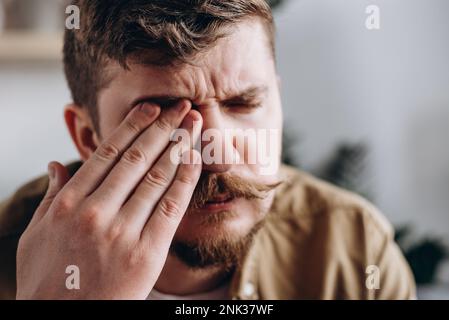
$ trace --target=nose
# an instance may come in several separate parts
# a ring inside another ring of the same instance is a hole
[[[236,157],[239,157],[236,149],[234,148],[233,137],[229,129],[233,129],[231,125],[223,116],[219,106],[217,103],[212,103],[207,105],[194,106],[195,109],[200,112],[203,119],[203,124],[201,138],[201,150],[203,161],[203,170],[212,173],[223,173],[229,171],[236,162]]]

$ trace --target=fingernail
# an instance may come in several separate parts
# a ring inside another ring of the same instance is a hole
[[[179,112],[182,112],[189,108],[190,108],[190,104],[184,100],[183,100],[179,102],[175,109]]]
[[[160,107],[156,105],[148,103],[144,103],[140,106],[140,110],[146,114],[147,116],[152,117],[154,116],[160,112]]]
[[[55,177],[55,170],[54,166],[50,163],[48,166],[48,173],[51,180],[52,178],[52,181]]]
[[[189,111],[186,115],[183,120],[182,127],[187,129],[191,129],[193,123],[194,128],[199,125],[201,130],[202,123],[201,120],[202,120],[198,113],[196,112]]]
[[[191,110],[188,114],[188,115],[192,121],[201,121],[202,119],[201,115],[197,111]]]

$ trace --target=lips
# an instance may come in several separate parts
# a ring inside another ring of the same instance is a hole
[[[214,197],[206,202],[206,205],[211,204],[224,203],[229,201],[233,199],[233,197],[231,195],[227,194],[222,194],[224,195],[219,195]]]
[[[207,201],[204,205],[199,208],[199,211],[201,211],[209,213],[225,211],[234,209],[235,204],[235,200],[237,200],[237,198],[228,194],[223,194],[221,195],[217,195]]]

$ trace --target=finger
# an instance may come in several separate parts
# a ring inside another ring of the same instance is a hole
[[[114,132],[99,146],[95,152],[83,165],[77,172],[67,185],[68,188],[72,188],[80,198],[88,195],[93,192],[110,171],[122,154],[144,130],[156,120],[160,113],[160,107],[154,104],[144,103],[138,107],[134,108]]]
[[[197,150],[192,150],[183,154],[194,161],[190,163],[184,163],[180,165],[174,181],[171,186],[159,202],[155,210],[149,219],[142,232],[141,239],[147,243],[151,243],[152,247],[158,252],[167,252],[177,229],[187,209],[196,185],[198,182],[201,172],[201,157]]]
[[[154,166],[149,170],[136,189],[130,198],[122,208],[122,214],[119,220],[124,220],[129,227],[141,231],[144,227],[148,219],[162,196],[173,181],[183,153],[191,149],[196,141],[198,140],[201,133],[202,119],[200,114],[196,110],[191,110],[184,120],[180,129],[184,130],[182,134],[184,138],[179,142],[172,142]],[[184,131],[188,136],[184,137]]]
[[[46,194],[40,204],[33,216],[32,223],[40,220],[46,213],[49,209],[53,201],[57,195],[64,186],[70,179],[69,174],[66,168],[61,164],[57,162],[52,162],[48,165],[49,185]]]
[[[179,127],[184,118],[191,108],[191,103],[185,100],[178,103],[175,107],[164,110],[158,119],[140,136],[136,140],[124,153],[120,160],[114,167],[109,174],[95,192],[90,197],[92,201],[98,204],[108,212],[116,212],[120,209],[146,173],[153,165],[163,152],[168,146],[171,135],[175,129]]]

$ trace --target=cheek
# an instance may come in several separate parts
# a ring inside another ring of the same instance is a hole
[[[246,121],[240,120],[238,123],[239,127],[234,137],[233,145],[240,157],[240,163],[248,166],[253,173],[257,176],[263,175],[266,176],[275,176],[278,170],[281,152],[282,140],[282,114],[279,106],[274,104],[273,107],[265,107],[259,111],[257,115],[250,115]],[[235,124],[234,128],[238,127]]]
[[[274,197],[274,191],[268,197],[262,200],[256,200],[248,201],[246,210],[241,210],[239,215],[238,224],[245,229],[244,232],[249,232],[254,226],[265,218],[270,210]]]

